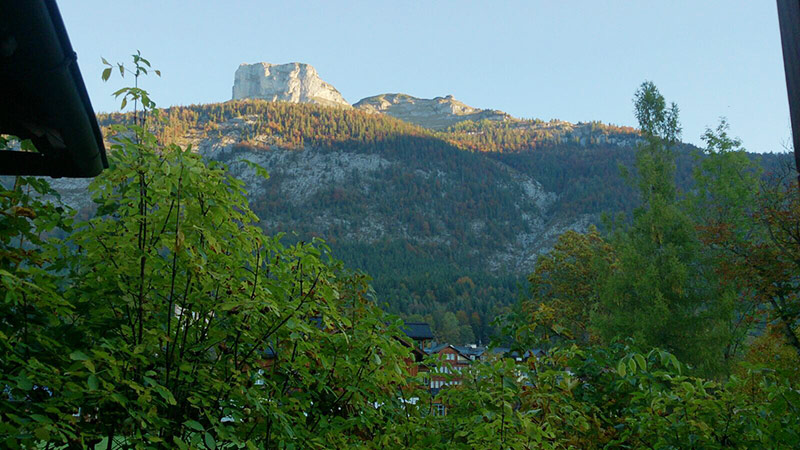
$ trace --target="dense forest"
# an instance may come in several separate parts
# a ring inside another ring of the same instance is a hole
[[[561,449],[605,448],[788,449],[800,447],[800,328],[800,232],[800,203],[795,168],[759,164],[731,137],[725,122],[705,134],[703,156],[686,169],[677,106],[668,104],[653,84],[645,82],[636,93],[635,106],[641,132],[632,153],[628,189],[637,193],[632,205],[619,208],[603,228],[567,229],[535,260],[517,300],[509,300],[495,322],[493,348],[503,344],[508,350],[455,370],[449,361],[423,355],[407,337],[402,320],[378,307],[386,299],[371,286],[369,277],[339,260],[335,248],[313,237],[287,236],[251,208],[252,192],[264,187],[237,179],[231,166],[245,164],[266,184],[267,171],[255,162],[208,160],[189,146],[172,142],[154,104],[137,85],[118,92],[145,111],[106,123],[111,166],[88,186],[95,207],[77,216],[45,179],[17,177],[11,186],[0,185],[0,385],[0,435],[5,448],[131,449],[458,448]],[[419,316],[440,308],[439,330],[467,342],[484,323],[482,299],[512,291],[512,281],[489,271],[448,272],[445,244],[424,250],[411,242],[349,248],[349,257],[435,288],[403,306]],[[423,158],[428,152],[459,156],[434,162],[453,165],[454,173],[502,181],[506,168],[480,173],[470,162],[495,160],[460,148],[414,126],[407,137],[369,143],[377,131],[358,130],[358,151],[405,152]],[[493,206],[491,185],[461,183],[449,203],[501,223],[514,216]],[[150,62],[134,55],[136,78]],[[497,233],[515,232],[515,224],[499,223]],[[13,138],[2,137],[0,149],[19,145]],[[429,386],[435,376],[448,382],[435,390]],[[378,264],[380,251],[399,260]],[[362,119],[347,111],[354,127]],[[419,285],[396,288],[418,293]],[[381,118],[390,127],[406,126]]]
[[[487,342],[496,330],[490,323],[518,300],[535,256],[525,255],[526,262],[518,262],[519,236],[529,236],[525,244],[536,243],[527,253],[540,253],[552,245],[559,230],[585,229],[589,222],[603,228],[602,215],[632,214],[639,193],[621,171],[635,172],[635,147],[641,140],[638,130],[595,122],[576,125],[558,121],[521,120],[462,122],[444,131],[433,131],[383,115],[308,104],[243,100],[215,104],[168,108],[153,120],[154,132],[160,141],[192,144],[204,150],[207,157],[232,164],[235,171],[248,169],[234,163],[251,155],[289,155],[284,158],[260,161],[269,171],[272,178],[249,187],[251,208],[262,219],[261,226],[271,232],[286,232],[287,243],[323,238],[347,265],[369,273],[383,306],[402,317],[432,323],[438,339],[461,344]],[[676,184],[682,193],[693,189],[692,171],[704,157],[701,149],[681,144],[676,149]],[[307,162],[321,173],[308,182],[320,186],[312,195],[298,198],[286,194],[286,186],[299,176],[285,166],[300,165],[313,157],[325,162]],[[770,174],[787,161],[785,154],[749,155]],[[347,161],[354,155],[373,155],[387,163],[368,171]],[[521,177],[538,184],[548,202],[526,196]],[[132,114],[100,115],[100,123],[108,130],[111,124],[131,122]],[[344,172],[336,179],[325,181],[325,173]],[[472,283],[456,283],[465,278]]]

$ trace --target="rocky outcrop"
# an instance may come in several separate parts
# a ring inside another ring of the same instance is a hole
[[[247,99],[262,99],[270,101],[283,101],[295,103],[312,103],[327,106],[350,108],[351,106],[333,86],[320,78],[315,68],[310,65],[301,63],[291,63],[278,65],[262,62],[253,64],[241,64],[236,72],[232,93],[232,100]]]
[[[381,113],[428,128],[440,130],[462,121],[477,121],[485,119],[498,121],[512,119],[509,115],[501,111],[475,108],[465,104],[455,99],[450,95],[431,99],[423,99],[404,94],[383,94],[362,99],[354,105],[355,108],[372,113]]]

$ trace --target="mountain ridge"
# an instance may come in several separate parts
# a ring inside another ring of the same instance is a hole
[[[164,122],[153,123],[160,141],[190,144],[207,159],[228,163],[232,175],[244,180],[252,206],[268,233],[285,232],[287,241],[324,238],[346,265],[372,274],[377,297],[392,312],[434,324],[448,310],[464,319],[479,341],[491,335],[491,319],[504,311],[518,296],[517,286],[531,270],[538,255],[549,249],[559,234],[567,230],[584,231],[590,224],[600,224],[600,213],[629,213],[636,203],[635,191],[619,176],[619,165],[631,168],[638,132],[597,122],[576,124],[559,121],[465,121],[438,132],[383,114],[305,103],[272,102],[261,100],[240,100],[221,103],[164,109]],[[687,189],[695,161],[688,146],[678,152],[678,185]],[[85,198],[85,185],[72,180],[53,181],[67,202]],[[131,114],[100,115],[101,126],[130,122]],[[271,173],[270,180],[262,180],[242,159],[259,163]]]
[[[452,95],[430,99],[419,98],[400,93],[387,93],[364,98],[353,105],[354,108],[373,113],[381,113],[434,130],[442,130],[464,121],[478,121],[485,120],[498,121],[513,120],[511,116],[501,111],[476,108],[454,99]]]
[[[369,113],[384,114],[433,130],[443,130],[464,121],[509,121],[524,122],[502,111],[472,107],[448,95],[431,99],[420,98],[402,93],[387,93],[366,97],[351,105],[343,97],[333,85],[322,80],[314,67],[308,64],[295,62],[284,64],[272,64],[265,61],[251,64],[242,63],[235,73],[231,100],[260,99],[270,101],[284,101],[292,103],[307,103],[346,108],[352,107]]]

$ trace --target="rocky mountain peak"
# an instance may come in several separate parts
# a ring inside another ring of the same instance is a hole
[[[270,101],[285,101],[295,103],[313,103],[323,105],[350,108],[350,105],[332,85],[322,80],[313,66],[304,63],[272,64],[264,62],[252,64],[241,64],[236,71],[232,94],[233,100],[244,99],[264,99]]]
[[[501,111],[475,108],[457,100],[451,95],[429,99],[419,98],[400,93],[383,94],[365,98],[354,104],[355,108],[374,113],[383,113],[415,124],[434,129],[443,129],[459,122],[469,120],[476,121],[485,119],[492,120],[505,120],[510,119],[509,115]]]

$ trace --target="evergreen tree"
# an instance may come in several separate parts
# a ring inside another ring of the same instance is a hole
[[[595,317],[595,324],[606,342],[618,337],[632,336],[645,347],[655,346],[670,349],[681,359],[708,372],[716,372],[720,365],[732,311],[730,301],[719,301],[713,281],[713,267],[704,260],[702,244],[698,238],[693,221],[676,200],[675,173],[675,146],[680,135],[677,105],[668,105],[653,83],[645,82],[636,93],[635,106],[644,141],[637,150],[636,167],[641,206],[635,210],[630,225],[616,230],[611,238],[619,261],[608,275],[600,292],[600,308]]]

